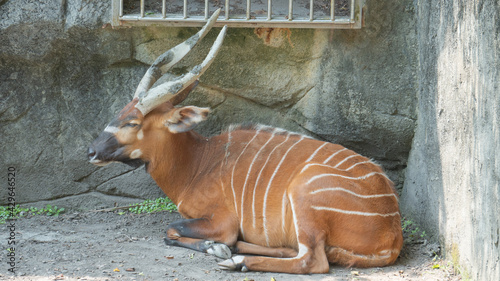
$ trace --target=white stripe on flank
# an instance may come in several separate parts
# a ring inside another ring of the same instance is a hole
[[[399,212],[395,212],[386,214],[376,213],[365,212],[355,211],[344,210],[336,208],[327,207],[317,206],[312,206],[310,207],[316,210],[323,210],[336,212],[351,215],[370,216],[376,216],[387,217],[399,215]]]
[[[268,194],[273,180],[281,166],[284,161],[286,157],[293,147],[294,147],[304,139],[304,136],[301,136],[299,140],[289,147],[289,148],[281,159],[279,163],[275,169],[271,177],[267,186],[264,198],[263,207],[263,214],[262,212],[263,218],[263,226],[266,239],[267,246],[269,247],[269,240],[268,233],[266,225],[267,221],[266,213],[267,201]]]
[[[376,165],[371,161],[369,160],[367,161],[359,162],[346,169],[340,169],[336,168],[338,165],[334,167],[330,166],[331,165],[316,163],[312,163],[306,164],[299,174],[304,172],[307,169],[312,166],[318,166],[330,168],[335,169],[339,171],[348,171],[352,169],[356,166],[360,164],[364,164],[369,163]],[[348,157],[361,156],[356,154]]]
[[[386,175],[384,173],[378,172],[374,172],[358,177],[353,177],[345,176],[337,174],[323,174],[317,175],[309,179],[307,183],[305,184],[309,184],[314,181],[321,178],[326,177],[339,177],[351,180],[363,180],[372,176],[377,175],[381,175],[388,179]]]
[[[375,254],[369,255],[364,255],[352,253],[352,252],[345,249],[339,248],[338,249],[342,251],[346,254],[350,256],[361,258],[367,260],[378,260],[390,258],[391,254],[397,252],[399,255],[399,251],[395,250],[383,250],[378,253],[383,255],[373,255]]]
[[[369,160],[367,161],[359,162],[344,170],[344,171],[348,171],[355,167],[356,166],[360,164],[372,163],[373,165],[373,162]]]
[[[256,189],[260,178],[263,171],[275,150],[283,144],[289,139],[290,135],[288,133],[287,136],[284,141],[279,144],[276,146],[274,148],[269,154],[257,177],[254,187],[253,194],[252,208],[253,214],[253,227],[255,230],[256,224],[256,220],[255,203],[255,199]]]
[[[332,154],[332,155],[325,160],[324,159],[323,164],[326,164],[328,162],[334,157],[341,152],[347,150],[347,148],[343,148],[345,149],[341,149]]]
[[[286,197],[287,194],[286,189],[283,195],[282,202],[282,217],[281,221],[282,225],[282,230],[284,237],[286,234],[285,227],[285,223],[286,215],[285,217],[286,211],[286,205],[285,207]]]
[[[227,164],[229,156],[229,146],[230,148],[232,138],[231,133],[231,125],[228,130],[228,140],[225,146],[225,158],[224,156],[225,161],[222,161],[221,164],[221,183],[223,182],[222,179],[222,174],[223,164]],[[235,212],[237,212],[236,199],[235,191],[232,187],[233,199],[235,206]],[[225,190],[224,186],[222,184],[222,189]]]
[[[325,143],[324,143],[316,149],[313,153],[305,162],[308,162],[312,160],[316,155],[324,146],[328,144],[326,141]]]
[[[334,168],[337,168],[343,163],[349,159],[360,155],[356,154],[353,154],[355,155],[351,155],[347,157],[335,165]]]
[[[243,213],[244,203],[243,205],[245,194],[246,186],[250,175],[254,164],[256,160],[267,145],[274,137],[275,136],[274,131],[271,136],[255,155],[249,167],[245,180],[242,190],[241,203],[241,212],[240,229],[242,233],[243,238],[244,238],[243,221],[243,217],[244,211]],[[259,127],[258,131],[259,131],[264,127]],[[253,219],[255,222],[255,216],[254,214]]]
[[[255,127],[255,129],[259,129],[263,131],[274,131],[277,133],[275,134],[286,133],[295,136],[304,136],[304,138],[313,139],[315,139],[310,136],[299,133],[286,130],[287,129],[273,127],[271,126],[261,124],[257,124]]]
[[[288,197],[289,203],[290,201],[290,206],[292,213],[293,220],[294,224],[296,237],[298,243],[300,241],[299,238],[299,229],[297,217],[295,208],[292,196],[289,193]],[[299,251],[299,253],[297,257],[299,256],[300,252]],[[299,245],[300,247],[300,242]],[[299,250],[300,251],[300,248]]]
[[[391,197],[391,196],[397,199],[397,196],[394,194],[380,194],[368,195],[364,195],[358,194],[350,190],[339,187],[332,187],[330,188],[324,188],[312,191],[308,194],[315,194],[320,192],[333,191],[340,191],[348,193],[353,195],[357,197],[364,198],[374,198],[387,197]]]
[[[113,134],[117,133],[120,129],[118,127],[112,126],[108,126],[103,130],[106,132]]]
[[[256,130],[255,134],[252,139],[248,142],[241,152],[239,156],[237,158],[233,166],[232,172],[231,175],[231,186],[233,193],[233,195],[236,196],[234,186],[234,175],[235,169],[240,158],[243,155],[247,148],[257,136],[259,134],[260,130]],[[234,196],[235,209],[237,215],[238,217],[238,210],[236,200],[236,199]],[[243,202],[240,203],[243,204]],[[241,215],[243,215],[242,213]]]
[[[303,173],[306,170],[310,167],[313,166],[318,166],[330,168],[335,169],[332,166],[324,164],[314,163],[308,163],[310,164],[306,164],[299,174]]]

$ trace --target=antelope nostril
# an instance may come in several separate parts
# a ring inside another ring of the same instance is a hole
[[[88,151],[88,156],[89,160],[93,159],[96,155],[96,152],[95,151],[91,146]]]

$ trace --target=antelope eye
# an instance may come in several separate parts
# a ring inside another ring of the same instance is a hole
[[[122,126],[124,127],[129,127],[134,128],[140,125],[136,123],[127,123]]]

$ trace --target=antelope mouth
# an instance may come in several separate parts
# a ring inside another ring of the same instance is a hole
[[[130,166],[136,168],[146,163],[143,160],[139,159],[129,159],[129,158],[121,160],[110,160],[108,161],[95,158],[91,158],[93,159],[89,159],[89,163],[99,166],[103,167],[111,163],[122,163]]]
[[[97,159],[91,159],[90,158],[89,163],[99,166],[105,166],[113,162],[111,161],[104,161]]]

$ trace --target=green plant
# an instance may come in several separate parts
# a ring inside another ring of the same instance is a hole
[[[17,205],[13,208],[6,206],[0,206],[0,224],[5,224],[6,220],[11,219],[17,219],[24,216],[29,215],[42,215],[44,214],[48,216],[57,216],[65,210],[64,208],[59,208],[55,206],[49,204],[45,207],[41,209],[34,207],[25,208]]]
[[[415,222],[410,219],[403,217],[401,222],[403,233],[404,239],[408,242],[413,243],[417,242],[417,240],[421,239],[425,239],[427,236],[426,232],[419,227]]]
[[[48,204],[45,208],[42,209],[43,212],[41,213],[44,213],[49,216],[57,216],[62,212],[64,211],[64,208],[59,208],[56,206],[52,206]]]
[[[158,198],[154,200],[145,200],[145,201],[141,203],[131,204],[129,208],[128,209],[129,212],[137,214],[146,213],[152,213],[164,211],[170,211],[168,212],[176,211],[177,209],[176,205],[172,203],[172,201],[167,197],[163,197],[165,198]]]

